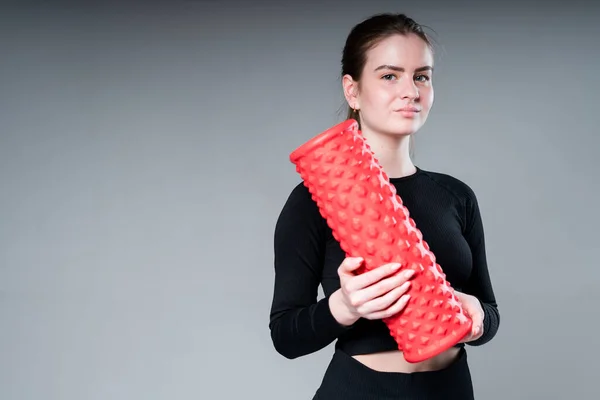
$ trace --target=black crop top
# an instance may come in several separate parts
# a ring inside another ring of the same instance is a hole
[[[275,226],[274,243],[274,259],[275,279],[269,326],[274,347],[280,354],[291,359],[315,352],[337,340],[336,346],[351,355],[371,353],[398,349],[397,345],[383,321],[360,319],[349,327],[341,325],[334,319],[328,304],[329,296],[341,287],[337,270],[345,255],[318,209],[307,188],[301,182],[293,189],[281,211]],[[487,265],[483,226],[475,193],[464,183],[450,175],[422,170],[417,167],[417,172],[409,176],[390,179],[436,258],[454,289],[478,297],[485,313],[483,336],[468,344],[476,346],[489,342],[496,335],[500,319]],[[322,285],[325,297],[318,300],[318,285]]]

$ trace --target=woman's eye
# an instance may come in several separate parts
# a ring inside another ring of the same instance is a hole
[[[391,74],[386,74],[388,75],[384,75],[382,78],[385,80],[389,80],[395,78],[395,75]]]
[[[416,79],[422,81],[420,82],[425,82],[429,81],[430,78],[426,75],[420,75],[416,77]]]

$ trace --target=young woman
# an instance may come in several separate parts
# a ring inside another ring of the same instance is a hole
[[[293,189],[279,216],[275,230],[275,285],[269,325],[274,346],[279,353],[291,359],[313,353],[336,341],[334,355],[314,399],[362,399],[449,399],[466,400],[475,398],[464,344],[478,346],[489,342],[497,333],[500,319],[486,260],[483,225],[475,194],[467,184],[452,176],[419,168],[410,160],[410,137],[425,124],[434,99],[432,80],[434,59],[431,44],[420,25],[403,14],[380,14],[372,17],[355,26],[347,38],[342,57],[342,84],[348,107],[348,116],[357,120],[367,141],[422,233],[473,323],[472,331],[456,346],[428,360],[413,364],[406,361],[382,319],[402,311],[409,300],[410,275],[395,272],[395,265],[386,265],[361,275],[352,272],[361,265],[361,258],[347,258],[302,182]],[[323,286],[325,297],[317,302],[318,284]]]

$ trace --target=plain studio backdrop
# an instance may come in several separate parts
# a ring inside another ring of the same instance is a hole
[[[365,17],[384,11],[405,12],[430,28],[436,42],[435,104],[426,125],[416,136],[416,162],[421,168],[449,173],[468,183],[478,195],[485,225],[489,264],[502,318],[498,336],[486,346],[468,349],[477,399],[598,399],[598,240],[600,180],[598,124],[599,60],[597,42],[600,32],[598,3],[518,2],[406,2],[369,0],[320,3],[197,1],[89,5],[86,1],[39,6],[26,2],[6,7],[0,14],[0,399],[7,400],[309,399],[316,390],[334,347],[291,361],[274,352],[267,326],[273,286],[273,233],[275,221],[291,189],[301,181],[288,157],[293,149],[344,118],[339,71],[342,46],[351,27]]]

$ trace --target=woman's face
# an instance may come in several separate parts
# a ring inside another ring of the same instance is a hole
[[[425,122],[433,104],[434,96],[432,81],[433,55],[428,45],[415,34],[409,35],[394,35],[380,42],[367,53],[367,60],[360,82],[357,97],[349,99],[349,104],[360,111],[362,129],[390,135],[409,135],[415,133]],[[349,86],[356,86],[356,81]]]

